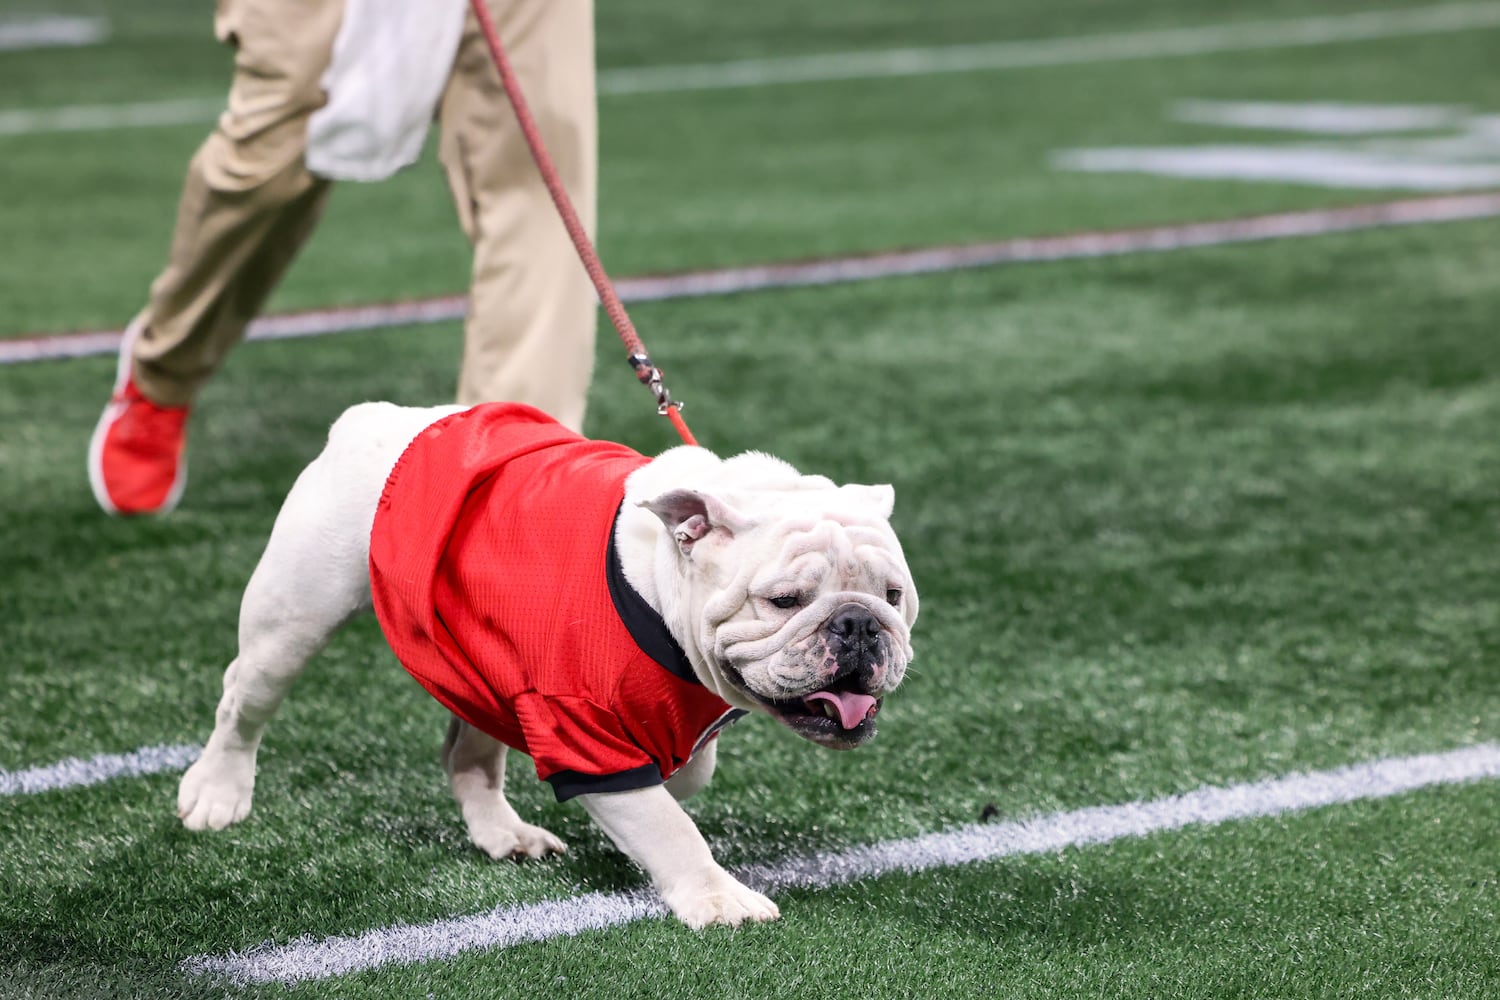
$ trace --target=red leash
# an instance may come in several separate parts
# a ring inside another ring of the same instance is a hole
[[[471,0],[471,5],[484,35],[504,87],[537,167],[607,314],[627,349],[628,359],[639,381],[653,392],[657,400],[659,413],[668,417],[686,445],[698,444],[680,415],[681,402],[672,399],[664,383],[661,371],[653,365],[581,222],[544,144],[505,52],[484,0]]]

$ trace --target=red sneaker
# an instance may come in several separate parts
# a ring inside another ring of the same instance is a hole
[[[185,433],[189,407],[160,406],[143,395],[130,377],[130,344],[134,338],[129,331],[122,346],[117,386],[94,431],[88,453],[89,480],[96,500],[106,513],[117,515],[164,514],[174,509],[186,484]]]

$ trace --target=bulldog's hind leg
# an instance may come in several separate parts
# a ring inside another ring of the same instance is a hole
[[[248,584],[240,609],[238,654],[227,669],[213,731],[198,761],[185,773],[179,787],[177,813],[189,829],[220,829],[242,819],[250,812],[258,747],[268,722],[306,663],[353,614],[369,607],[368,536],[383,483],[405,445],[425,426],[455,408],[405,409],[385,404],[365,404],[349,409],[331,429],[326,449],[300,474],[278,515],[266,548]]]
[[[179,787],[178,814],[189,829],[220,829],[244,818],[250,811],[257,751],[265,728],[303,667],[349,617],[369,602],[368,574],[358,541],[323,510],[321,485],[332,472],[319,466],[322,457],[303,471],[278,517],[266,549],[246,589],[240,609],[238,654],[226,670],[214,729],[199,760],[187,771]]]
[[[460,806],[472,842],[494,859],[538,857],[567,852],[564,842],[544,828],[524,822],[504,796],[504,770],[507,747],[454,715],[443,746],[442,757],[454,796]]]

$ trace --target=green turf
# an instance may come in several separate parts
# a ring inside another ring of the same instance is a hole
[[[802,929],[791,935],[774,926],[686,939],[657,922],[431,965],[372,973],[292,990],[294,996],[339,996],[360,988],[396,995],[636,997],[689,996],[801,997],[823,1000],[857,997],[948,997],[1105,998],[1174,997],[1490,996],[1500,971],[1492,944],[1500,887],[1493,859],[1500,846],[1493,790],[1482,787],[1422,793],[1406,800],[1180,833],[1042,857],[1015,858],[915,877],[893,876],[837,890],[787,895]],[[249,992],[252,997],[285,995],[274,987]],[[1281,852],[1284,863],[1265,865],[1267,852]]]
[[[993,807],[1010,818],[1500,739],[1500,591],[1494,534],[1500,522],[1500,223],[1485,222],[648,305],[632,311],[702,441],[720,452],[766,448],[814,472],[897,485],[896,521],[923,596],[914,667],[870,747],[846,756],[819,751],[764,720],[747,720],[723,738],[719,776],[692,810],[721,860],[733,864],[952,828]],[[777,925],[696,936],[667,921],[298,987],[293,995],[341,997],[1415,997],[1472,1000],[1496,995],[1497,810],[1492,783],[783,897]],[[1454,102],[1500,110],[1493,30],[1360,44],[1054,69],[603,100],[603,244],[620,274],[1363,201],[1381,193],[1051,173],[1045,155],[1059,146],[1223,140],[1228,132],[1165,121],[1174,98]],[[468,845],[436,760],[444,715],[393,662],[372,622],[360,622],[317,659],[269,731],[252,817],[222,835],[188,836],[172,817],[176,774],[0,801],[0,998],[234,996],[242,991],[181,975],[182,958],[639,885],[639,875],[514,759],[509,790],[520,812],[565,836],[574,854],[557,864],[492,865]],[[182,508],[165,521],[110,521],[96,511],[83,474],[84,447],[113,375],[112,358],[0,368],[0,769],[205,738],[234,641],[237,603],[283,494],[344,406],[370,397],[425,404],[451,399],[461,332],[450,324],[242,347],[205,394],[192,426],[191,482]],[[181,168],[202,130],[182,128],[0,139],[0,335],[122,323],[160,263]],[[864,0],[834,7],[783,0],[732,6],[625,0],[599,4],[601,68],[1068,35],[1365,10],[1364,0],[1243,4]],[[461,291],[467,257],[434,165],[379,186],[345,186],[277,304],[307,306]],[[116,41],[99,49],[0,56],[0,108],[216,95],[228,66],[196,1],[47,4],[49,10],[110,14]],[[652,452],[673,440],[603,334],[588,429]]]
[[[604,97],[601,102],[601,243],[606,262],[619,275],[1093,228],[1138,225],[1361,201],[1381,192],[1062,173],[1048,165],[1051,151],[1074,146],[1223,141],[1239,138],[1226,130],[1168,122],[1165,109],[1176,98],[1454,103],[1500,110],[1500,76],[1492,71],[1495,32],[1478,31],[1373,42],[1129,62],[691,93]],[[123,326],[163,262],[184,167],[207,125],[0,138],[0,188],[29,195],[0,200],[0,232],[42,235],[0,275],[0,334]],[[960,0],[914,6],[883,0],[807,14],[807,4],[780,1],[749,6],[600,3],[599,62],[602,68],[708,61],[739,57],[1072,36],[1112,31],[1307,16],[1303,6],[1280,1],[1232,11],[1189,0],[1147,5],[1084,3],[999,5]],[[386,184],[340,186],[322,226],[275,301],[279,309],[458,292],[467,284],[468,258],[440,172],[431,158]],[[116,41],[101,48],[9,54],[0,68],[0,108],[219,96],[226,83],[229,56],[210,39],[201,6],[180,0],[171,8],[130,0],[109,8],[119,27]],[[1363,3],[1321,3],[1322,14],[1362,9]]]
[[[1127,799],[1391,754],[1444,748],[1500,738],[1500,590],[1493,559],[1500,361],[1489,339],[1499,303],[1500,225],[1467,225],[666,304],[639,309],[637,319],[667,349],[696,433],[722,452],[769,447],[806,468],[863,480],[889,479],[923,599],[917,661],[872,747],[852,755],[827,754],[753,719],[725,737],[720,774],[696,814],[719,854],[729,863],[928,831],[976,820],[987,803],[1008,816]],[[0,880],[14,889],[0,918],[0,964],[38,984],[149,982],[152,989],[178,989],[176,959],[261,942],[463,912],[636,882],[577,811],[550,801],[520,762],[511,770],[517,806],[574,845],[571,860],[519,868],[486,864],[466,844],[435,762],[442,715],[391,661],[368,622],[348,632],[308,672],[271,729],[254,814],[245,825],[219,836],[192,837],[171,816],[173,776],[8,801],[0,812]],[[436,402],[450,391],[457,331],[452,325],[244,348],[206,396],[194,429],[192,483],[183,510],[163,522],[115,522],[97,516],[80,474],[82,444],[109,376],[109,361],[70,362],[5,369],[0,548],[8,554],[1,603],[9,682],[0,690],[0,767],[207,735],[220,669],[232,653],[235,606],[275,506],[325,426],[345,403],[368,397]],[[585,985],[642,977],[639,996],[669,991],[688,973],[637,953],[686,955],[705,996],[725,991],[748,966],[754,994],[838,995],[866,967],[895,977],[872,995],[904,995],[923,984],[924,946],[951,956],[954,995],[988,978],[1020,995],[1152,985],[1161,994],[1469,996],[1461,987],[1486,967],[1474,941],[1483,912],[1422,895],[1385,919],[1416,943],[1402,963],[1377,976],[1380,942],[1336,894],[1278,902],[1285,894],[1250,877],[1294,864],[1307,848],[1293,830],[1253,835],[1236,882],[1176,872],[1144,845],[1078,853],[1077,864],[1104,866],[1102,896],[1059,917],[1055,895],[1073,891],[1070,868],[1023,862],[786,900],[788,920],[705,944],[668,923],[319,988],[401,997],[429,978],[458,984],[478,968],[576,969]],[[667,445],[668,432],[606,348],[590,428],[650,450]],[[1234,899],[1266,910],[1253,924],[1184,938],[1203,910],[1151,900],[1109,871],[1117,855],[1232,914]],[[1331,810],[1352,871],[1378,855],[1392,824],[1359,819],[1365,809]],[[958,926],[990,928],[992,949],[962,948],[917,918],[951,896]],[[1444,821],[1493,830],[1491,799],[1480,793],[1433,795]],[[1262,982],[1255,957],[1287,963],[1309,948],[1315,977]],[[1460,953],[1428,983],[1415,952],[1434,936]],[[1477,853],[1435,851],[1440,866],[1484,866]],[[827,948],[851,956],[818,994]],[[913,947],[885,946],[916,909]],[[1195,834],[1204,851],[1245,834]],[[1357,937],[1365,949],[1340,960],[1338,943]]]

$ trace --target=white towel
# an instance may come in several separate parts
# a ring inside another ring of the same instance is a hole
[[[329,102],[311,115],[308,128],[306,162],[311,173],[333,179],[372,181],[386,178],[417,160],[454,60],[465,21],[466,0],[346,0],[344,15],[322,83]]]

